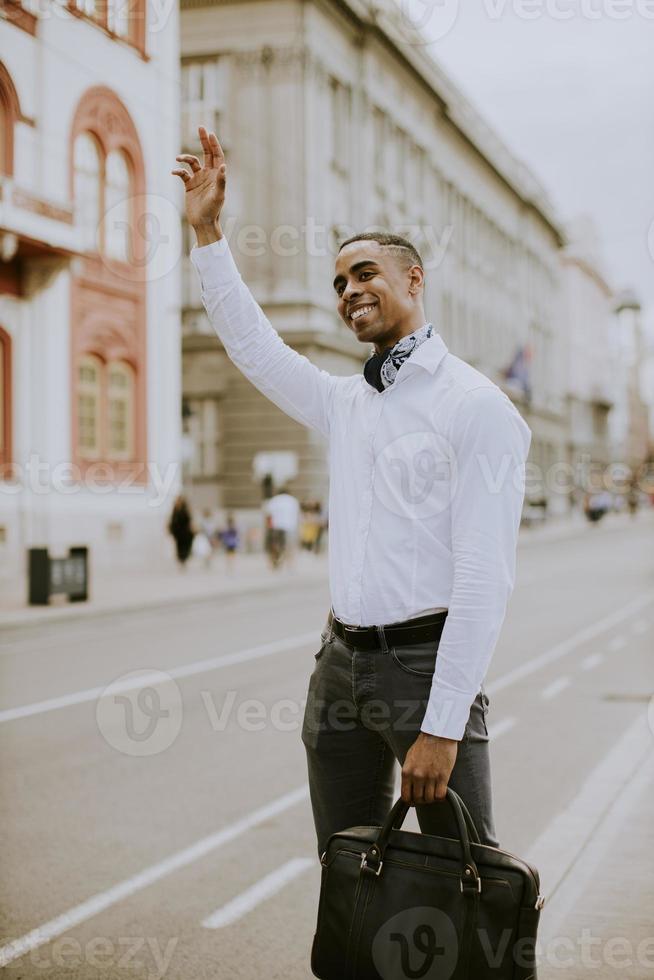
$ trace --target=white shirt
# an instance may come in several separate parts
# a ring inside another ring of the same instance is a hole
[[[394,383],[380,393],[361,376],[334,377],[285,344],[270,324],[239,275],[225,239],[190,252],[200,277],[203,302],[210,320],[232,361],[262,393],[298,422],[316,430],[328,440],[330,467],[329,579],[334,614],[348,624],[384,625],[414,617],[431,608],[449,608],[440,641],[428,704],[421,727],[425,732],[457,740],[462,739],[471,707],[486,674],[514,584],[516,543],[524,494],[525,463],[531,438],[530,430],[508,397],[485,376],[450,352],[438,333],[427,340],[401,365]]]
[[[298,529],[300,510],[299,503],[296,498],[289,494],[285,493],[280,493],[265,501],[263,507],[264,513],[268,514],[272,519],[272,524],[273,528],[283,530],[291,534],[295,534]]]

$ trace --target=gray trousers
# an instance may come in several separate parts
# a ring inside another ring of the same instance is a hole
[[[353,651],[326,626],[310,680],[302,731],[307,759],[310,793],[319,855],[324,852],[330,834],[355,826],[381,826],[394,801],[396,764],[402,762],[419,733],[429,697],[439,641],[391,648],[381,646],[369,652]],[[449,784],[465,802],[476,825],[482,843],[498,847],[492,811],[491,780],[487,723],[488,699],[482,687],[472,705]],[[458,837],[449,804],[439,801],[429,804],[419,804],[415,808],[421,832],[441,836]]]

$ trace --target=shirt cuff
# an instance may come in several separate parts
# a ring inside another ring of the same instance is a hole
[[[199,276],[202,290],[218,289],[234,282],[234,280],[241,276],[234,261],[226,236],[203,247],[194,246],[191,250],[190,258]]]
[[[428,704],[421,726],[421,731],[436,736],[461,741],[470,715],[471,706],[474,701],[467,693],[435,688],[431,693]]]

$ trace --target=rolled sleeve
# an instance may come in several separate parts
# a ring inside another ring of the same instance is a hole
[[[514,584],[517,539],[524,496],[525,463],[531,439],[529,428],[507,396],[496,386],[483,386],[467,392],[456,414],[451,428],[452,476],[450,511],[454,575],[448,614],[440,640],[428,706],[421,727],[422,731],[456,740],[463,738],[471,706],[480,689],[494,651]]]

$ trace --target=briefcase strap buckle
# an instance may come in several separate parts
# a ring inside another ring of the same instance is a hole
[[[367,860],[367,856],[366,852],[362,852],[361,856],[362,860],[361,859],[360,869],[363,871],[367,871],[373,873],[377,876],[379,876],[381,872],[383,865],[383,860],[379,860],[379,864],[376,868],[368,865]]]
[[[465,871],[465,875],[470,877],[460,879],[460,889],[462,893],[466,890],[464,886],[464,880],[466,885],[471,885],[474,879],[476,890],[480,895],[482,890],[481,885],[481,877],[477,875],[473,880],[472,875],[472,868],[466,867]]]

